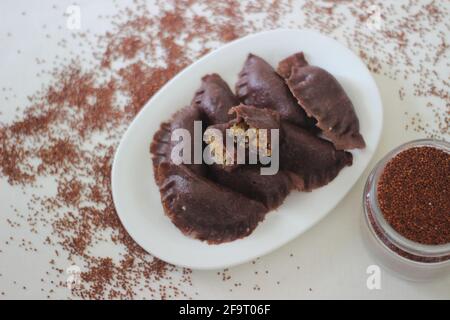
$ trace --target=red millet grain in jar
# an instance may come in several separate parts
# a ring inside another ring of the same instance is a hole
[[[411,240],[422,244],[437,245],[450,243],[450,154],[443,150],[432,147],[424,146],[411,148],[401,152],[388,162],[378,182],[377,191],[378,203],[385,219],[398,233]]]
[[[441,138],[449,133],[449,84],[447,74],[438,71],[446,67],[450,52],[447,38],[449,9],[437,1],[417,2],[373,3],[380,12],[381,19],[380,30],[371,29],[367,22],[375,16],[371,10],[372,1],[347,1],[329,2],[308,0],[300,4],[291,0],[263,1],[214,1],[210,0],[166,1],[156,0],[157,10],[145,0],[135,0],[125,8],[115,5],[118,10],[113,16],[98,16],[99,20],[106,19],[111,26],[103,36],[89,31],[70,33],[79,48],[70,55],[71,41],[65,33],[61,39],[54,35],[46,40],[64,52],[63,56],[35,57],[36,63],[44,68],[36,74],[37,78],[49,77],[51,82],[43,82],[43,89],[30,94],[24,113],[8,124],[0,120],[0,176],[20,191],[25,187],[31,196],[25,211],[11,206],[11,211],[1,213],[14,234],[19,228],[41,237],[45,246],[39,246],[40,252],[54,252],[53,261],[42,274],[48,286],[39,289],[48,297],[67,293],[65,267],[74,262],[82,268],[82,285],[68,293],[79,298],[134,298],[142,296],[150,298],[190,297],[186,288],[191,287],[191,270],[172,266],[149,255],[133,241],[122,226],[114,208],[110,187],[110,173],[112,158],[119,139],[133,117],[156,91],[185,66],[225,42],[254,32],[277,28],[311,28],[342,41],[362,58],[370,70],[379,76],[405,83],[398,92],[406,100],[414,98],[425,99],[426,110],[418,112],[407,107],[405,128],[419,132],[423,136]],[[116,248],[122,248],[120,256],[106,257],[90,249],[112,241]],[[42,197],[39,187],[44,177],[56,182],[57,192]],[[27,236],[16,244],[25,251],[34,253],[35,249]],[[5,102],[0,109],[0,116],[5,108],[14,108],[12,96],[4,96]],[[0,95],[13,95],[12,88],[1,87]],[[431,112],[433,116],[422,118],[422,112]],[[26,59],[18,49],[19,58]],[[236,282],[237,289],[245,285]],[[8,31],[7,38],[15,35]],[[257,259],[252,262],[257,269]]]

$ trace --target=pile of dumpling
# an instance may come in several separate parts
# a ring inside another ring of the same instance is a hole
[[[335,78],[325,70],[308,64],[301,51],[281,61],[276,70],[262,58],[249,54],[239,75],[234,94],[224,80],[217,74],[206,75],[202,79],[201,87],[196,92],[191,104],[174,114],[170,121],[162,123],[150,146],[156,183],[159,187],[163,206],[166,214],[176,226],[186,235],[215,244],[232,241],[249,235],[264,218],[268,212],[280,206],[288,194],[294,189],[301,191],[310,191],[325,185],[335,178],[343,167],[352,165],[352,154],[346,150],[365,147],[365,142],[359,131],[359,122],[350,99]],[[179,128],[187,129],[193,137],[194,121],[202,121],[204,128],[211,127],[229,128],[233,125],[241,123],[250,128],[279,129],[279,172],[274,175],[261,175],[259,165],[252,164],[238,165],[230,169],[223,165],[189,164],[175,165],[170,158],[174,144],[171,140],[172,131]]]

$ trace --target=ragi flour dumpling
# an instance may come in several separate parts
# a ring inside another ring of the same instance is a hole
[[[234,166],[232,171],[226,166],[214,164],[208,167],[212,178],[218,183],[225,186],[250,198],[261,202],[269,209],[273,209],[281,205],[285,198],[293,188],[292,183],[288,175],[283,172],[279,171],[272,175],[261,175],[261,164],[248,164],[248,157],[246,164]],[[237,129],[244,131],[249,129],[253,129],[257,132],[262,129],[267,129],[267,133],[268,140],[263,142],[267,144],[270,140],[270,129],[279,129],[280,125],[280,117],[278,113],[272,110],[258,108],[251,106],[240,105],[230,110],[230,114],[234,115],[236,119],[230,120],[225,127],[230,130]],[[248,140],[249,144],[253,143],[257,144],[262,141],[254,141]],[[271,152],[271,146],[267,145],[268,148]],[[247,151],[246,156],[250,154]],[[220,126],[224,129],[222,125],[217,125]]]
[[[268,211],[279,207],[291,190],[309,191],[327,184],[337,176],[341,169],[352,164],[352,154],[335,148],[363,147],[365,142],[359,134],[359,124],[350,101],[335,79],[325,71],[308,65],[302,53],[297,53],[280,62],[277,73],[265,60],[251,54],[247,58],[236,85],[237,98],[218,74],[205,75],[190,105],[175,113],[169,121],[163,123],[155,134],[150,147],[156,183],[159,188],[164,212],[184,234],[214,244],[231,241],[248,236],[264,218]],[[185,129],[190,135],[190,163],[179,163],[174,160],[180,143],[171,139],[176,129]],[[221,163],[209,163],[195,164],[194,154],[208,155],[206,151],[212,152],[213,160],[222,159]],[[236,153],[228,154],[227,141],[233,146],[234,151],[239,148],[245,156],[244,163],[237,163]],[[332,142],[317,137],[314,132],[319,127]],[[205,128],[218,130],[211,134]],[[318,127],[314,126],[317,118]],[[247,105],[239,104],[239,100]]]
[[[231,109],[230,112],[236,114],[236,118],[230,122],[241,125],[244,125],[245,129],[249,128],[264,129],[279,129],[279,157],[280,171],[284,173],[288,173],[297,189],[304,191],[308,191],[325,185],[335,178],[341,169],[346,166],[352,164],[352,155],[348,152],[337,150],[332,143],[315,135],[309,130],[296,126],[289,122],[281,120],[279,114],[274,110],[256,108],[251,106],[240,105]],[[275,145],[269,145],[270,151],[274,151]]]
[[[201,175],[205,175],[205,169],[203,164],[194,164],[194,127],[195,121],[204,121],[204,117],[201,110],[188,106],[180,110],[173,115],[171,120],[163,123],[160,125],[160,129],[155,133],[150,147],[150,151],[152,155],[153,165],[155,177],[159,166],[162,163],[172,163],[171,156],[172,150],[175,145],[179,143],[178,141],[171,141],[171,137],[174,130],[183,128],[189,131],[191,138],[191,164],[187,164],[187,167],[194,172]]]
[[[189,106],[175,113],[170,121],[163,123],[155,135],[150,147],[152,156],[156,183],[160,189],[161,199],[165,213],[178,228],[185,234],[210,243],[220,243],[235,240],[249,235],[263,219],[267,209],[261,202],[251,199],[224,186],[218,184],[208,178],[208,173],[204,164],[174,164],[171,158],[172,149],[177,142],[171,142],[171,134],[175,129],[184,128],[194,137],[194,122],[203,120],[203,113],[201,109]],[[192,145],[190,150],[194,150]]]
[[[280,147],[280,166],[283,171],[288,172],[296,188],[301,191],[310,191],[327,184],[337,176],[341,169],[352,164],[352,157],[351,153],[340,150],[336,150],[333,144],[326,140],[322,139],[303,129],[292,125],[286,122],[282,122],[282,130],[283,140]]]
[[[242,194],[251,199],[256,200],[264,204],[267,209],[271,210],[280,206],[293,187],[292,181],[290,180],[289,175],[279,170],[275,175],[261,175],[260,167],[255,165],[241,165],[231,172],[227,170],[224,170],[222,166],[213,165],[209,167],[211,178],[219,184],[227,187],[237,192]]]
[[[216,244],[235,240],[249,235],[263,219],[268,209],[260,202],[253,200],[192,172],[183,165],[177,166],[162,162],[157,173],[161,176],[160,190],[163,207],[166,214],[177,227],[185,234],[212,244]]]
[[[252,105],[261,108],[268,108],[277,111],[283,120],[289,121],[297,125],[305,127],[311,127],[313,123],[306,115],[303,109],[299,107],[295,99],[287,87],[284,80],[277,74],[270,64],[261,58],[250,53],[239,75],[239,78],[236,84],[236,94],[241,102],[247,105]]]
[[[240,105],[232,108],[229,113],[234,116],[233,123],[245,123],[249,127],[257,129],[280,129],[280,116],[279,112],[266,108],[258,108],[252,105],[248,105],[240,104]]]
[[[193,99],[191,105],[202,110],[206,117],[208,125],[223,123],[229,121],[231,118],[228,112],[230,108],[239,104],[239,100],[235,96],[225,81],[217,74],[211,74],[203,77],[201,87],[197,90]]]
[[[359,131],[359,122],[352,103],[342,87],[332,74],[321,68],[313,66],[304,66],[286,63],[286,61],[292,61],[293,57],[289,57],[283,60],[278,69],[281,74],[288,75],[286,82],[290,90],[295,97],[302,108],[306,111],[307,115],[317,120],[316,126],[321,129],[324,136],[333,142],[336,148],[340,150],[346,149],[361,148],[365,148],[365,142]],[[293,67],[288,74],[286,71],[286,65]]]
[[[271,129],[280,129],[280,116],[278,112],[265,108],[259,108],[252,106],[241,105],[231,108],[229,112],[230,116],[235,118],[225,123],[209,126],[205,132],[205,136],[208,144],[215,150],[216,163],[219,163],[226,170],[231,171],[238,167],[236,149],[239,143],[245,148],[245,157],[247,165],[251,152],[254,156],[258,152],[259,142],[269,153],[271,146]],[[226,150],[226,143],[227,137],[233,137],[235,150],[234,148],[231,153]],[[216,142],[214,136],[212,139],[209,129],[215,129],[221,132],[222,140]],[[248,136],[244,139],[247,130],[253,130],[253,136]],[[267,134],[263,137],[260,133],[259,129],[265,129]],[[239,141],[236,137],[242,137]],[[220,157],[221,160],[217,161]]]
[[[286,58],[279,62],[277,69],[277,73],[282,77],[287,80],[290,77],[293,67],[303,67],[308,65],[308,63],[305,58],[303,52],[298,52]]]

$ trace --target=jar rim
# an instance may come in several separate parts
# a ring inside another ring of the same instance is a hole
[[[385,218],[379,206],[377,191],[378,181],[385,168],[386,164],[401,152],[414,147],[433,147],[444,151],[450,154],[450,143],[441,140],[431,139],[420,139],[405,143],[395,148],[385,155],[375,166],[373,173],[373,180],[370,187],[369,194],[369,200],[372,205],[372,215],[377,225],[385,234],[389,241],[404,251],[414,255],[426,257],[440,257],[450,255],[450,243],[435,245],[422,244],[406,238],[394,229]]]

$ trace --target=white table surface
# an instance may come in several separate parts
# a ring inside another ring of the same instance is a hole
[[[222,271],[192,271],[192,285],[184,289],[193,298],[255,299],[262,298],[272,299],[351,298],[385,298],[389,299],[406,298],[425,298],[450,299],[450,276],[430,283],[415,283],[402,280],[381,267],[381,290],[369,290],[366,285],[366,267],[377,263],[366,250],[362,242],[359,224],[361,216],[361,197],[363,185],[369,170],[367,170],[343,201],[319,224],[292,242],[253,263],[247,263],[224,272],[232,278],[222,281]],[[65,26],[64,11],[72,1],[28,1],[6,0],[0,3],[0,122],[11,121],[25,103],[27,95],[32,94],[47,80],[47,76],[36,77],[36,73],[50,67],[52,59],[62,59],[76,52],[88,56],[88,52],[69,36],[72,31],[58,26]],[[41,280],[49,266],[49,262],[56,247],[42,246],[37,255],[26,251],[15,243],[4,245],[9,237],[29,239],[39,245],[42,235],[33,235],[26,226],[11,229],[5,220],[14,216],[11,204],[27,215],[27,200],[19,187],[10,186],[3,176],[0,181],[0,291],[5,293],[0,298],[46,298],[46,293],[40,290],[44,285],[47,291],[52,288],[50,279],[43,285]],[[393,79],[383,74],[390,71],[390,66],[381,63],[382,72],[373,73],[381,94],[384,106],[384,127],[379,147],[370,167],[388,151],[403,142],[427,136],[425,132],[416,132],[410,124],[407,130],[404,126],[411,123],[411,115],[418,113],[423,122],[433,128],[438,125],[434,122],[432,109],[425,106],[430,102],[442,106],[441,111],[445,111],[449,103],[435,98],[413,96],[413,88],[418,79],[413,76],[406,79],[399,77]],[[107,0],[93,1],[78,1],[82,11],[82,29],[87,28],[93,33],[101,33],[111,28],[108,19],[95,19],[100,14],[107,17],[118,9]],[[358,53],[359,47],[347,39],[346,35],[356,26],[355,18],[349,14],[338,29],[330,30],[331,35]],[[442,0],[440,10],[447,12],[447,26],[443,23],[430,25],[430,37],[439,42],[439,33],[450,44],[449,18],[450,3]],[[449,57],[449,48],[437,65],[425,65],[431,70],[435,70],[443,74],[450,74]],[[305,21],[301,14],[293,22],[291,18],[282,19],[273,27],[305,27]],[[51,298],[73,298],[69,290],[58,287]],[[112,244],[102,247],[103,253],[114,257],[117,251]],[[63,37],[68,41],[65,51],[54,44]],[[338,9],[341,15],[348,11],[351,4],[345,3]],[[409,13],[400,11],[400,17],[392,16],[386,11],[389,19],[398,19]],[[408,1],[380,1],[387,6]],[[294,1],[294,7],[299,10],[305,1]],[[35,64],[36,57],[47,60],[45,64]],[[449,140],[448,130],[441,133],[441,138]],[[418,56],[429,51],[425,48],[418,48]],[[402,87],[406,97],[401,99],[398,92]],[[387,45],[384,49],[395,54],[395,49]],[[146,298],[141,293],[136,292],[136,298]],[[395,69],[403,70],[401,63],[397,63]],[[67,268],[63,261],[59,261],[61,268]],[[52,182],[50,178],[46,183],[52,189]],[[418,1],[420,6],[431,1]],[[120,7],[128,5],[122,0]],[[376,28],[370,32],[380,32]],[[308,25],[314,29],[318,26]],[[252,16],[244,17],[251,20]]]

